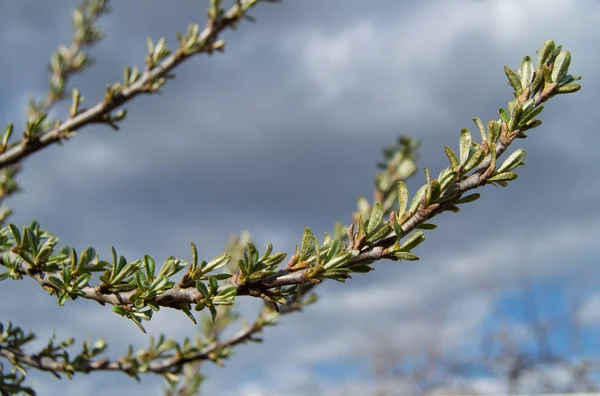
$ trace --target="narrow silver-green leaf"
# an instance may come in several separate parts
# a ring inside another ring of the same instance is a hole
[[[214,258],[205,265],[202,270],[205,273],[213,271],[224,266],[229,263],[231,259],[231,255],[224,253],[222,253]]]
[[[285,258],[288,254],[283,252],[279,252],[272,255],[271,255],[263,261],[266,265],[273,266],[280,264]]]
[[[537,107],[526,113],[524,113],[521,119],[519,124],[522,125],[526,124],[528,122],[533,119],[543,111],[544,107],[544,106],[541,105]]]
[[[268,258],[272,252],[273,248],[273,247],[272,243],[268,242],[267,242],[266,246],[266,250],[262,257],[257,261],[262,262]]]
[[[399,250],[402,251],[409,251],[416,247],[417,246],[425,240],[425,236],[423,232],[422,231],[418,231],[416,232],[415,232],[411,235],[409,237],[403,244],[399,246]]]
[[[164,287],[168,282],[168,278],[165,276],[160,275],[162,276],[157,277],[151,284],[148,291],[152,292],[159,291],[164,288]]]
[[[204,283],[199,280],[196,283],[196,288],[201,294],[204,298],[206,298],[210,295],[208,289]]]
[[[197,268],[198,260],[198,254],[196,246],[193,242],[190,242],[191,247],[192,251],[192,264],[193,268]]]
[[[340,252],[342,248],[342,243],[341,241],[336,239],[332,243],[329,249],[325,258],[325,263],[329,262],[332,258]]]
[[[534,72],[534,68],[532,60],[529,56],[524,56],[526,57],[522,58],[520,70],[521,76],[521,87],[524,91],[525,88],[529,87],[532,81]]]
[[[504,108],[500,108],[498,112],[501,120],[504,122],[509,123],[510,121],[510,117],[509,115]]]
[[[460,163],[464,165],[468,159],[472,143],[472,137],[471,133],[467,128],[463,128],[460,133],[459,150],[460,159]]]
[[[456,201],[455,200],[455,204],[461,204],[465,203],[472,202],[480,198],[480,194],[478,193],[472,193],[474,194],[467,195],[460,198]]]
[[[510,171],[521,165],[522,162],[526,155],[525,150],[519,149],[514,152],[503,162],[501,166],[497,169],[498,173],[501,173]]]
[[[309,257],[314,249],[314,246],[313,246],[315,238],[313,233],[310,228],[305,228],[304,233],[302,238],[302,242],[300,256],[300,260],[304,260]]]
[[[238,288],[234,285],[227,285],[220,289],[217,295],[218,296],[224,297],[228,297],[235,296],[237,293]]]
[[[521,82],[518,75],[510,68],[507,66],[505,66],[504,69],[506,75],[509,81],[509,84],[514,90],[517,95],[520,95],[522,91]]]
[[[537,51],[538,55],[537,65],[537,71],[540,72],[543,68],[544,65],[549,59],[554,52],[555,48],[555,44],[553,40],[548,40],[543,43],[541,48]]]
[[[371,213],[367,227],[367,235],[371,235],[380,225],[382,222],[383,215],[384,213],[384,209],[382,203],[376,202],[372,209]]]
[[[321,255],[320,244],[317,238],[313,236],[314,242],[313,246],[314,244],[315,254],[314,252],[315,260],[314,258],[316,267],[321,265]]]
[[[409,261],[414,261],[419,260],[419,257],[409,252],[406,252],[401,251],[394,253],[394,255],[397,259]]]
[[[561,51],[554,61],[552,72],[552,81],[557,82],[563,79],[567,74],[570,64],[571,60],[571,56],[570,52],[565,50],[566,51]]]
[[[373,243],[385,237],[392,232],[392,227],[386,224],[374,233],[369,236],[367,240],[368,243]]]
[[[398,185],[399,207],[398,218],[401,218],[405,212],[408,204],[409,194],[407,185],[402,181],[398,181]]]
[[[422,223],[415,228],[417,229],[428,230],[432,230],[437,228],[437,225],[430,223]]]
[[[560,94],[566,94],[576,92],[580,90],[581,86],[578,84],[576,84],[571,83],[561,86],[560,85],[557,89],[557,93]]]
[[[355,250],[351,251],[349,251],[341,252],[326,263],[322,266],[326,269],[336,268],[345,264],[349,261],[359,253],[359,251]]]
[[[150,256],[148,255],[144,255],[143,264],[144,262],[144,267],[145,267],[148,278],[152,278],[154,277],[155,269],[155,263],[154,259]]]
[[[463,169],[464,169],[464,173],[468,172],[476,166],[485,158],[483,150],[480,149],[475,152],[469,159],[465,165]]]
[[[60,289],[65,289],[66,287],[66,286],[61,279],[55,276],[49,276],[48,279],[51,283]]]
[[[404,232],[402,228],[398,223],[394,223],[393,225],[395,234],[396,234],[397,239],[396,242],[398,243],[404,235]]]
[[[513,107],[512,114],[509,124],[509,130],[512,131],[516,129],[521,122],[523,114],[523,109],[520,103],[518,103]]]
[[[491,182],[502,181],[508,181],[513,180],[517,178],[517,174],[516,174],[512,172],[503,172],[505,173],[500,173],[489,178],[487,180]]]
[[[126,316],[127,314],[127,312],[123,307],[119,306],[113,306],[111,309],[113,312],[122,316]]]
[[[542,89],[544,85],[543,83],[544,81],[543,74],[541,71],[537,71],[536,70],[534,79],[531,85],[531,95],[535,94]]]
[[[197,322],[191,311],[186,307],[184,306],[180,307],[180,308],[196,326]]]
[[[444,174],[439,180],[440,187],[442,191],[446,190],[449,185],[457,179],[458,173],[453,171],[454,172],[449,172]]]
[[[500,126],[497,121],[493,120],[492,120],[488,122],[488,142],[489,144],[494,143],[496,143],[500,135]]]
[[[90,273],[86,273],[81,275],[75,280],[74,286],[78,289],[80,289],[87,285],[90,279],[91,279],[91,275]]]
[[[473,120],[475,123],[480,133],[482,142],[487,140],[484,124],[483,123],[479,117],[474,117]]]
[[[21,234],[18,228],[18,227],[11,223],[11,224],[8,225],[9,228],[17,245],[20,245],[21,243]]]
[[[453,170],[460,164],[456,155],[453,151],[449,146],[445,146],[445,152],[448,159]]]
[[[426,177],[426,182],[428,187],[426,193],[426,197],[425,201],[428,206],[432,201],[432,194],[433,190],[431,184],[431,180],[430,173],[428,168],[424,168],[424,170]]]
[[[409,210],[413,213],[417,213],[416,212],[421,202],[421,200],[426,192],[428,186],[429,185],[425,184],[416,192],[411,202]]]

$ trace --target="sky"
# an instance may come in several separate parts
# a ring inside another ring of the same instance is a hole
[[[205,394],[262,396],[366,394],[375,388],[369,358],[381,349],[413,354],[434,344],[443,351],[472,349],[485,328],[496,323],[498,310],[505,311],[504,321],[515,327],[522,325],[520,297],[532,295],[544,316],[568,315],[570,307],[579,304],[579,318],[586,331],[585,350],[599,356],[600,294],[597,289],[600,215],[595,208],[600,196],[597,180],[598,113],[594,93],[600,87],[598,65],[600,2],[589,0],[459,0],[433,1],[285,0],[280,4],[260,4],[251,13],[257,20],[225,33],[226,53],[193,58],[179,67],[160,95],[140,97],[127,106],[128,116],[118,133],[104,126],[88,126],[64,145],[49,147],[24,161],[20,182],[25,191],[7,202],[15,212],[10,221],[21,226],[34,220],[80,252],[90,245],[107,258],[112,246],[131,261],[150,253],[159,263],[171,255],[190,260],[189,241],[194,241],[203,260],[221,253],[230,235],[247,229],[258,246],[273,243],[276,251],[292,253],[306,226],[320,236],[338,221],[349,222],[359,196],[371,197],[376,163],[383,148],[402,134],[421,140],[419,170],[426,166],[435,174],[448,165],[443,146],[457,147],[460,128],[476,130],[471,118],[493,119],[512,97],[502,66],[517,68],[523,55],[532,55],[548,37],[572,52],[571,74],[583,76],[582,91],[550,100],[541,117],[545,124],[512,146],[527,150],[526,166],[518,169],[519,177],[506,188],[484,187],[481,200],[435,219],[438,226],[414,252],[422,258],[415,262],[377,262],[375,271],[341,284],[330,281],[318,286],[319,303],[281,319],[281,324],[264,332],[265,343],[240,346],[222,369],[206,363]],[[56,331],[58,338],[74,335],[78,340],[106,337],[113,357],[124,353],[128,344],[143,347],[151,335],[194,336],[196,329],[185,315],[161,309],[142,333],[132,323],[93,302],[77,300],[62,308],[32,280],[2,282],[1,316],[37,333],[42,341]],[[70,11],[76,3],[26,1],[4,3],[0,15],[0,42],[5,54],[0,61],[0,122],[23,126],[28,98],[44,96],[49,55],[58,44],[70,41]],[[112,12],[99,21],[107,37],[90,51],[96,65],[69,81],[81,90],[88,106],[101,99],[106,84],[120,80],[125,64],[143,66],[147,36],[175,45],[177,32],[184,32],[190,22],[204,23],[207,1],[168,2],[133,0],[113,3]],[[124,375],[101,373],[59,381],[47,374],[31,374],[40,395],[161,394],[162,379],[146,375],[139,384]],[[493,378],[471,378],[478,390],[502,392],[504,388]],[[241,296],[240,311],[251,320],[260,303]],[[407,182],[412,194],[425,181],[422,170]],[[553,342],[560,349],[568,341],[559,334]],[[63,114],[68,103],[59,103],[56,114]]]

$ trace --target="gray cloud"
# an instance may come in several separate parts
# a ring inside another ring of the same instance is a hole
[[[189,241],[194,239],[206,259],[218,254],[230,233],[249,228],[258,243],[275,242],[275,249],[291,252],[306,225],[322,234],[338,220],[348,221],[358,195],[371,196],[373,169],[381,148],[403,133],[423,140],[420,164],[436,172],[446,166],[443,145],[457,146],[459,128],[468,127],[477,134],[470,117],[493,118],[511,97],[501,66],[517,67],[522,56],[533,52],[549,36],[573,51],[573,73],[584,75],[584,90],[571,97],[560,97],[548,104],[543,126],[517,145],[528,150],[527,167],[519,169],[520,178],[506,189],[484,188],[481,201],[465,207],[461,213],[443,215],[418,252],[423,260],[417,263],[378,263],[375,272],[341,285],[327,282],[319,288],[323,301],[305,313],[282,319],[283,325],[266,331],[266,344],[241,347],[223,370],[207,365],[208,394],[249,394],[252,387],[270,395],[305,388],[314,374],[311,364],[342,356],[343,345],[354,340],[362,347],[348,352],[353,357],[364,355],[370,345],[361,336],[371,330],[363,323],[373,323],[381,336],[390,328],[407,337],[446,315],[449,343],[462,331],[475,331],[493,295],[473,287],[473,275],[494,284],[494,290],[509,287],[524,265],[538,278],[559,274],[580,281],[590,269],[598,220],[586,210],[599,198],[595,172],[598,116],[593,107],[598,58],[596,54],[598,3],[590,1],[509,1],[397,2],[380,0],[369,7],[359,0],[287,1],[280,5],[264,5],[256,8],[257,25],[247,23],[227,35],[227,54],[197,58],[182,66],[160,96],[143,97],[131,105],[121,133],[98,127],[88,128],[62,147],[52,147],[26,161],[22,181],[27,192],[12,200],[15,224],[28,224],[33,218],[79,250],[92,244],[106,257],[111,244],[132,260],[148,253],[161,260],[172,254],[189,259]],[[52,7],[24,2],[6,7],[0,17],[0,39],[11,55],[0,63],[3,92],[0,108],[3,120],[23,121],[25,97],[42,93],[46,83],[45,65],[50,52],[61,40],[69,40],[68,10],[72,3]],[[113,3],[114,12],[101,21],[109,35],[91,52],[98,60],[94,68],[73,80],[91,103],[101,97],[105,84],[120,79],[124,64],[143,64],[146,37],[166,36],[173,46],[176,31],[184,31],[188,23],[204,19],[204,4],[188,1],[173,7],[160,2]],[[5,294],[26,291],[33,297],[31,310],[44,317],[44,336],[57,327],[60,336],[95,337],[106,334],[116,356],[130,341],[141,346],[148,341],[134,326],[91,302],[77,301],[70,310],[60,308],[30,281],[3,284]],[[84,387],[97,395],[143,389],[158,394],[161,380],[145,378],[139,389],[122,376],[100,375],[57,383],[42,375],[40,395],[68,387],[73,394]],[[149,326],[150,334],[193,335],[188,318],[161,311]],[[34,329],[38,317],[26,316],[5,300],[0,311],[7,317]],[[300,346],[314,341],[317,348],[280,355],[292,338]],[[474,319],[461,328],[460,313],[467,311]],[[412,192],[422,184],[422,174],[409,182]],[[547,246],[562,246],[552,258],[548,258]],[[245,302],[243,311],[250,314],[257,306]],[[115,381],[109,390],[101,387],[107,378]],[[495,260],[485,261],[488,250],[494,251]],[[367,301],[377,306],[369,315]]]

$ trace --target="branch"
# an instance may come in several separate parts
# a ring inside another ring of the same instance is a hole
[[[253,323],[244,327],[223,342],[218,339],[219,333],[207,339],[215,338],[213,342],[198,339],[197,346],[193,346],[188,338],[179,344],[172,339],[164,339],[163,335],[156,342],[151,338],[150,347],[133,353],[130,348],[128,354],[114,361],[104,357],[98,357],[107,347],[103,340],[99,340],[94,346],[84,342],[83,351],[71,359],[66,349],[74,343],[72,338],[57,344],[51,339],[46,347],[36,353],[30,354],[24,352],[22,347],[36,338],[31,334],[25,335],[20,328],[9,325],[6,332],[0,338],[0,355],[22,370],[25,366],[52,373],[59,378],[61,373],[70,377],[77,372],[88,373],[95,371],[119,371],[138,378],[139,374],[150,373],[162,375],[175,384],[185,364],[209,361],[221,364],[221,360],[230,356],[234,346],[248,342],[262,342],[257,336],[267,326],[274,326],[280,314],[286,314],[302,310],[305,306],[315,301],[311,297],[295,301],[279,314],[266,305]],[[4,328],[0,323],[0,333]]]
[[[460,134],[460,152],[458,156],[448,146],[445,151],[451,165],[442,170],[436,180],[426,168],[426,182],[414,195],[409,206],[407,188],[403,181],[398,181],[395,196],[399,202],[399,211],[390,210],[392,201],[385,197],[384,203],[359,201],[359,210],[353,224],[346,230],[347,238],[338,235],[332,238],[326,233],[324,244],[320,243],[309,228],[305,229],[301,245],[282,270],[278,266],[286,257],[285,253],[272,253],[272,245],[267,243],[267,250],[261,257],[254,244],[248,243],[246,255],[237,263],[238,271],[234,274],[211,274],[231,261],[231,255],[222,254],[209,261],[198,262],[196,247],[192,242],[192,264],[169,256],[156,275],[154,258],[148,256],[130,263],[114,250],[112,264],[98,259],[94,249],[89,248],[78,258],[75,250],[64,246],[57,254],[53,251],[59,239],[40,228],[36,222],[20,231],[13,224],[0,231],[0,249],[4,249],[1,263],[9,269],[0,278],[20,278],[25,274],[33,278],[46,290],[57,295],[59,304],[81,297],[113,306],[113,311],[134,321],[142,330],[141,321],[148,320],[161,306],[182,310],[195,323],[191,308],[200,311],[207,307],[214,319],[217,305],[233,305],[236,296],[248,295],[260,298],[277,308],[287,303],[297,292],[297,285],[312,285],[327,279],[345,281],[353,273],[365,273],[374,269],[369,265],[381,259],[402,260],[415,260],[419,258],[410,251],[426,239],[422,231],[411,232],[418,229],[432,229],[437,226],[426,222],[442,212],[461,210],[458,206],[479,199],[479,194],[464,195],[469,191],[488,184],[504,186],[517,177],[513,170],[524,164],[525,150],[516,150],[498,167],[497,161],[515,139],[528,137],[524,133],[542,124],[536,117],[544,109],[541,104],[557,94],[575,92],[581,87],[571,82],[580,79],[567,74],[571,55],[549,39],[539,51],[538,65],[535,70],[529,57],[523,57],[518,75],[506,66],[505,71],[514,90],[514,97],[508,105],[509,112],[499,109],[500,119],[490,121],[486,129],[478,118],[474,119],[482,138],[480,145],[473,141],[470,130],[463,129]],[[102,272],[99,285],[90,285],[93,272]],[[184,268],[188,269],[177,283],[170,278]],[[389,220],[382,219],[385,214],[389,214]],[[160,68],[151,73],[163,73]]]
[[[123,85],[118,83],[108,88],[103,100],[87,110],[79,111],[78,107],[80,99],[79,93],[76,89],[73,95],[74,104],[69,117],[50,130],[40,133],[33,127],[31,132],[26,131],[27,138],[0,154],[0,169],[20,161],[29,155],[71,136],[82,127],[94,123],[106,123],[116,128],[115,123],[124,117],[124,113],[115,117],[110,116],[111,111],[115,110],[141,94],[156,92],[170,76],[169,72],[182,63],[196,54],[205,52],[210,54],[214,51],[223,51],[224,41],[216,41],[221,32],[230,27],[235,27],[241,19],[248,18],[246,11],[261,1],[274,3],[280,0],[239,0],[226,12],[219,6],[220,2],[212,1],[208,22],[202,32],[198,32],[197,25],[191,25],[187,36],[180,36],[180,48],[168,57],[168,51],[163,39],[155,45],[150,40],[149,47],[149,55],[146,61],[146,70],[140,75],[130,74],[130,68]],[[61,95],[48,94],[50,95],[42,109],[50,106]],[[46,115],[39,111],[40,119],[38,124],[44,120]]]

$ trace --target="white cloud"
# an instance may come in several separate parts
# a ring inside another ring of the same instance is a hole
[[[289,33],[282,43],[285,52],[297,59],[298,68],[294,76],[298,85],[311,84],[319,97],[311,106],[317,109],[327,108],[329,116],[342,124],[355,125],[367,121],[360,114],[368,113],[373,118],[399,121],[408,117],[447,118],[448,103],[443,102],[447,96],[440,93],[439,88],[444,80],[457,79],[458,74],[454,69],[463,65],[452,66],[449,62],[458,62],[452,56],[452,51],[472,37],[487,41],[494,51],[537,48],[550,32],[560,40],[578,35],[565,20],[581,19],[600,14],[598,3],[587,0],[531,0],[497,0],[479,1],[458,0],[442,2],[422,2],[417,10],[406,11],[391,23],[383,23],[373,16],[366,16],[353,20],[342,29],[332,32],[325,27],[321,29],[300,27]],[[345,111],[338,114],[336,109],[347,95],[359,95],[370,100],[354,112]],[[464,62],[482,64],[481,60],[465,60]]]

